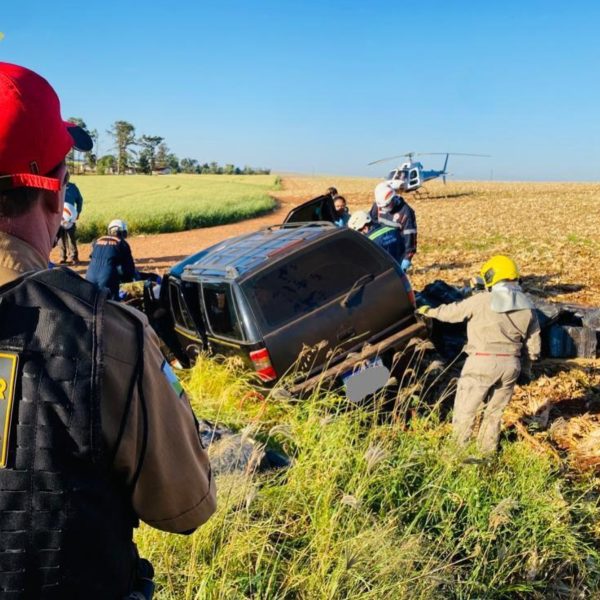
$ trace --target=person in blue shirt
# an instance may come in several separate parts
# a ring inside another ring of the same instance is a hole
[[[364,211],[357,211],[349,218],[348,227],[366,235],[368,238],[381,247],[397,261],[401,265],[405,252],[403,236],[400,230],[396,227],[374,222],[369,214]]]
[[[93,241],[90,263],[86,275],[86,279],[100,287],[108,288],[110,292],[109,299],[119,301],[119,284],[134,281],[137,275],[133,258],[130,247],[126,240],[127,234],[127,226],[125,222],[119,219],[115,219],[108,225],[108,234]]]
[[[81,215],[83,203],[83,198],[80,191],[74,182],[69,181],[67,185],[66,193],[65,198],[65,202],[69,203],[75,206],[77,213],[78,218]]]
[[[68,224],[62,223],[58,236],[61,253],[61,264],[67,264],[67,255],[69,255],[69,259],[73,264],[77,264],[79,260],[76,234],[77,230],[76,222],[81,214],[83,203],[83,198],[77,186],[73,183],[69,181],[66,186],[65,199],[65,205],[75,209],[71,211],[72,215],[72,219],[68,219]]]
[[[335,208],[336,218],[334,224],[340,227],[348,226],[347,225],[350,218],[350,214],[347,207],[346,199],[340,195],[336,195],[333,199]]]

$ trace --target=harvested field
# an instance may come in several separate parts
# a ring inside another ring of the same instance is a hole
[[[410,278],[417,289],[438,278],[451,282],[458,282],[473,275],[485,259],[496,253],[506,253],[514,256],[520,266],[528,289],[550,299],[600,306],[600,254],[600,237],[597,230],[600,219],[600,184],[550,183],[450,182],[445,186],[440,182],[427,183],[428,199],[408,195],[407,199],[416,211],[419,229],[419,249]],[[285,178],[282,191],[275,195],[281,199],[306,199],[321,193],[330,185],[334,185],[347,199],[351,210],[368,208],[372,201],[372,190],[377,180],[354,178],[297,178]]]

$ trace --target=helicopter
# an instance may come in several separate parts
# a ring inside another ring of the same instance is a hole
[[[448,160],[450,155],[481,157],[488,157],[491,155],[477,154],[453,153],[447,152],[425,153],[408,152],[400,155],[384,158],[368,163],[368,165],[373,165],[403,157],[407,157],[408,161],[401,164],[390,172],[386,179],[395,190],[407,192],[415,192],[419,194],[418,190],[422,187],[425,182],[441,177],[445,185],[448,173],[447,168]],[[414,161],[412,157],[425,155],[445,155],[444,167],[440,170],[425,170],[421,162]]]

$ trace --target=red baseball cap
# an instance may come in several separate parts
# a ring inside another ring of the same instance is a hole
[[[0,190],[22,187],[31,187],[57,191],[61,189],[62,181],[48,176],[65,158],[68,153],[73,147],[81,151],[90,151],[93,145],[92,139],[84,129],[72,123],[63,120],[60,111],[60,101],[55,91],[46,80],[34,72],[21,66],[0,62]]]

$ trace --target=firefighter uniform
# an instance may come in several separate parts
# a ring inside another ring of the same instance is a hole
[[[539,358],[541,347],[540,328],[535,314],[524,301],[514,310],[497,309],[494,305],[495,297],[506,290],[506,296],[523,297],[517,286],[507,286],[504,291],[500,283],[496,291],[478,293],[462,301],[428,309],[425,316],[449,323],[467,322],[467,343],[465,350],[468,355],[459,379],[454,406],[453,423],[454,434],[459,444],[465,444],[470,438],[478,411],[487,400],[477,440],[479,449],[484,453],[495,452],[499,440],[502,413],[510,400],[521,369],[520,356],[524,346],[528,359],[533,360]]]
[[[404,240],[402,235],[397,227],[384,225],[380,223],[375,223],[370,229],[367,235],[367,237],[381,247],[387,252],[400,264],[404,256]]]
[[[136,272],[133,258],[130,247],[126,240],[112,235],[104,235],[93,242],[90,262],[86,274],[86,279],[100,287],[110,289],[110,299],[118,300],[120,283],[132,282],[135,278]]]
[[[187,533],[206,521],[215,510],[215,488],[206,452],[202,447],[191,407],[160,352],[155,335],[142,313],[106,300],[106,293],[67,269],[46,270],[46,260],[32,246],[6,233],[0,233],[0,566],[0,597],[24,599],[120,599],[130,592],[137,560],[131,534],[139,518],[159,530]]]
[[[417,250],[417,229],[416,214],[412,207],[408,205],[402,197],[398,196],[394,196],[388,207],[381,208],[374,202],[369,213],[373,222],[380,222],[384,224],[388,222],[393,226],[399,228],[404,238],[404,253],[402,260],[412,261],[413,257]]]

